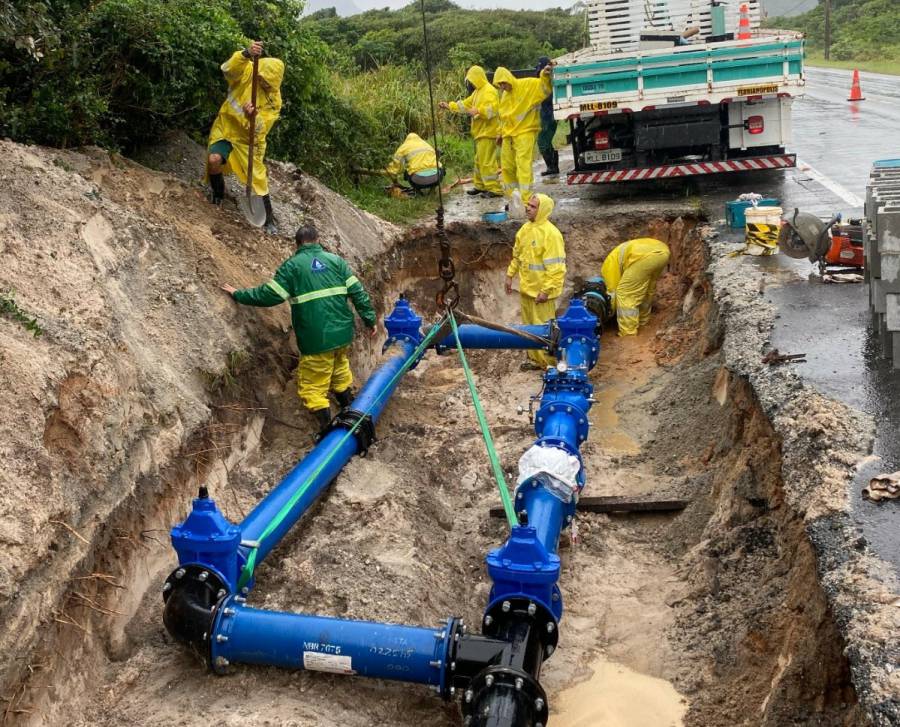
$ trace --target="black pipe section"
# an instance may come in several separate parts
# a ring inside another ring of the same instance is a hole
[[[210,641],[217,610],[228,594],[226,583],[213,571],[196,564],[190,564],[178,568],[169,575],[163,587],[164,610],[163,617],[164,625],[171,635],[186,645],[208,665],[211,665],[211,645]]]
[[[534,602],[523,599],[511,599],[498,604],[484,617],[486,635],[470,635],[464,632],[454,638],[451,654],[451,679],[456,691],[463,690],[462,707],[465,727],[545,727],[548,717],[548,700],[539,680],[542,664],[555,650],[558,636],[553,615]]]

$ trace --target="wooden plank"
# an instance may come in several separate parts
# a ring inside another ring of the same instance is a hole
[[[583,512],[606,513],[620,512],[624,513],[633,512],[677,512],[685,509],[690,502],[686,500],[645,500],[616,496],[589,496],[580,498],[576,510]],[[490,508],[490,516],[496,518],[506,517],[503,508],[498,506]]]

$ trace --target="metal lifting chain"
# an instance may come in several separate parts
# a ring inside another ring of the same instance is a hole
[[[443,282],[443,286],[436,296],[436,304],[440,310],[449,310],[455,307],[459,300],[459,287],[455,279],[455,266],[452,259],[449,240],[444,225],[444,212],[442,192],[440,180],[440,160],[430,58],[427,29],[425,0],[420,0],[423,29],[423,38],[425,58],[425,67],[428,85],[434,145],[438,168],[439,180],[437,187],[439,204],[436,214],[436,231],[439,243],[440,255],[438,262],[438,275]]]

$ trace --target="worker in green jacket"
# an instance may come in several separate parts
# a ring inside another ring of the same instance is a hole
[[[270,281],[255,288],[239,290],[228,284],[220,286],[240,304],[267,307],[287,302],[291,305],[292,323],[301,357],[297,372],[298,394],[303,404],[316,418],[321,431],[327,429],[332,419],[328,394],[332,390],[341,408],[349,406],[354,398],[351,392],[352,376],[347,353],[354,334],[354,317],[347,303],[348,297],[372,337],[376,334],[376,316],[367,292],[344,260],[338,255],[325,251],[318,241],[318,233],[314,226],[308,224],[299,228],[296,234],[297,252],[280,266]]]

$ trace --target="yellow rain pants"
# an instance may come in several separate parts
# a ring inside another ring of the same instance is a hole
[[[502,190],[498,171],[500,166],[499,151],[495,138],[485,138],[475,139],[475,158],[473,184],[475,189],[501,194]]]
[[[617,318],[619,336],[636,335],[639,327],[649,323],[652,303],[657,281],[668,263],[670,255],[668,246],[663,242],[650,238],[638,238],[621,244],[612,250],[604,262],[601,273],[612,296]]]
[[[535,298],[524,294],[520,294],[520,305],[523,324],[529,325],[546,323],[556,317],[556,299],[551,299],[542,303],[538,303]],[[544,350],[527,350],[528,358],[537,365],[544,369],[555,364],[555,359]]]
[[[464,113],[474,109],[477,113],[471,120],[471,134],[475,142],[475,158],[473,184],[475,189],[500,194],[501,190],[499,178],[499,150],[495,142],[500,133],[499,98],[497,90],[489,83],[483,68],[474,64],[466,73],[466,80],[473,85],[474,90],[467,98],[449,103],[448,107],[451,112]]]
[[[511,197],[515,190],[519,190],[523,203],[527,203],[533,192],[533,166],[535,142],[539,131],[529,131],[513,136],[504,136],[502,143],[501,160],[503,187],[504,196]]]
[[[298,394],[304,406],[311,411],[329,408],[328,391],[343,392],[351,386],[353,379],[347,354],[348,346],[320,353],[302,355],[297,371]]]

